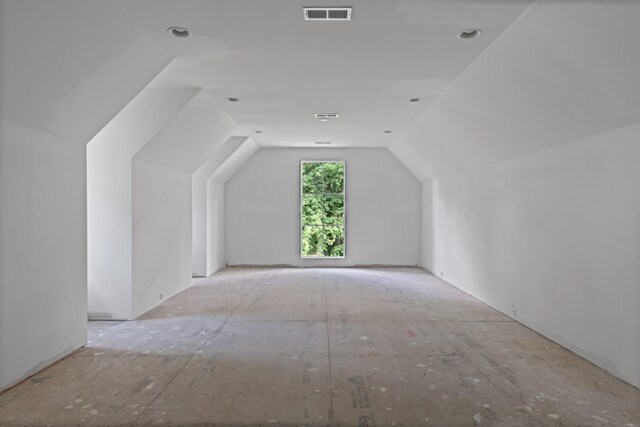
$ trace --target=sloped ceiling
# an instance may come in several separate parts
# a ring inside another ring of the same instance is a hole
[[[353,18],[352,22],[308,22],[303,20],[303,3],[286,0],[206,1],[196,0],[121,0],[121,4],[136,18],[148,35],[178,58],[157,77],[154,85],[160,87],[196,86],[209,90],[216,102],[238,123],[240,132],[245,136],[251,136],[261,146],[314,146],[314,141],[332,141],[332,146],[365,147],[388,146],[394,136],[409,126],[430,103],[440,95],[477,56],[529,6],[530,0],[375,0],[352,0]],[[176,39],[165,30],[171,26],[187,26],[194,34],[190,38]],[[458,32],[475,27],[483,28],[482,36],[473,40],[457,39]],[[339,120],[323,123],[316,120],[313,113],[339,112]],[[419,103],[410,103],[409,98],[422,98]],[[319,0],[312,5],[328,4],[327,0]],[[229,97],[239,98],[240,102],[228,102]]]
[[[34,1],[12,0],[1,0],[0,5],[0,118],[54,134],[77,142],[86,143],[102,128],[172,60],[172,54],[145,33],[139,30],[129,14],[116,2],[96,0]]]
[[[253,138],[259,146],[314,146],[315,140],[332,141],[334,146],[363,147],[386,146],[422,179],[444,178],[640,120],[640,48],[640,1],[555,0],[531,2],[527,0],[353,0],[352,22],[304,22],[301,4],[285,0],[208,1],[200,0],[123,0],[108,2],[97,0],[24,1],[0,0],[0,118],[81,142],[87,142],[145,87],[205,90],[216,107],[238,125],[233,135]],[[165,29],[175,25],[189,27],[195,35],[187,39],[172,38]],[[477,39],[462,41],[455,36],[467,28],[480,28],[484,33]],[[339,120],[321,123],[312,117],[315,112],[340,112]],[[179,167],[193,171],[203,163],[189,161]],[[192,157],[206,156],[206,150],[189,153]],[[422,98],[420,103],[407,102],[412,97]],[[228,102],[229,97],[241,98],[239,102]]]
[[[93,138],[88,146],[88,153],[89,165],[94,169],[102,163],[107,165],[113,162],[123,161],[127,163],[175,117],[198,93],[198,89],[169,89],[147,88],[142,91],[124,108]],[[105,175],[110,173],[109,167],[104,168],[98,167]]]
[[[246,138],[218,167],[216,167],[214,172],[210,175],[209,179],[215,181],[223,183],[230,179],[259,149],[259,147],[252,138]]]
[[[463,72],[460,76],[392,145],[391,150],[407,163],[420,164],[418,174],[432,178],[442,178],[633,123],[640,120],[640,51],[636,41],[640,39],[640,2],[626,1],[541,1],[535,3]],[[412,156],[420,156],[419,162]]]
[[[242,152],[241,148],[244,146],[254,146],[257,150],[257,145],[249,137],[237,136],[231,136],[217,147],[215,155],[209,157],[193,175],[193,179],[201,179],[206,181],[209,178],[223,166],[227,162],[232,162],[232,158],[238,156],[238,151]]]
[[[191,174],[195,172],[209,159],[215,156],[217,148],[227,140],[237,126],[233,119],[222,110],[210,97],[206,90],[200,90],[172,119],[161,131],[157,134],[135,155],[134,159]]]

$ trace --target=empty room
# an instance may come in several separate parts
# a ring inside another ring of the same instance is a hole
[[[640,1],[630,0],[151,0],[0,0],[0,426],[462,426],[640,426]]]

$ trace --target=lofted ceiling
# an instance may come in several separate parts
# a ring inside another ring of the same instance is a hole
[[[167,91],[164,97],[172,100],[172,91],[200,92],[204,113],[191,102],[189,110],[202,112],[192,118],[203,126],[209,114],[230,119],[233,137],[251,137],[260,147],[314,147],[316,141],[331,141],[337,147],[387,147],[421,180],[440,179],[640,121],[640,48],[640,1],[631,0],[353,0],[344,5],[353,7],[351,22],[310,22],[303,19],[303,6],[336,6],[326,0],[311,3],[292,0],[68,0],[48,1],[0,0],[0,118],[81,143],[87,143],[144,90]],[[157,147],[180,142],[167,130],[153,150],[173,162],[183,158],[185,171],[206,160],[206,137],[199,135],[198,150],[181,157],[176,150],[191,150],[184,144],[169,149]],[[172,26],[188,27],[194,36],[180,40],[166,32]],[[482,29],[482,35],[469,41],[456,38],[459,32],[472,28]],[[320,123],[313,113],[340,113],[338,119]],[[173,123],[191,129],[183,113]]]
[[[441,179],[548,148],[640,122],[640,50],[637,45],[640,34],[640,2],[631,0],[594,1],[590,0],[552,0],[535,2],[456,79],[390,146],[390,150],[421,179]]]
[[[213,98],[239,126],[238,132],[252,136],[260,146],[313,146],[315,141],[331,141],[334,146],[364,147],[387,146],[437,98],[480,53],[485,49],[530,5],[530,1],[478,0],[350,1],[353,11],[351,22],[308,22],[303,19],[303,6],[336,6],[325,0],[306,2],[283,0],[203,1],[143,0],[122,0],[121,4],[139,23],[141,29],[177,58],[154,79],[153,86],[167,88],[199,87],[208,90]],[[184,39],[176,38],[165,30],[172,25],[189,28],[194,36]],[[468,28],[481,28],[482,36],[472,40],[461,40],[456,35]],[[314,118],[314,113],[339,113],[339,119],[321,122]],[[411,103],[409,98],[420,98],[421,102]],[[239,98],[238,102],[228,102],[229,97]]]

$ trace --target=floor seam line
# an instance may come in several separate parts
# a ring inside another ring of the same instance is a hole
[[[334,413],[333,404],[333,397],[332,374],[332,367],[330,339],[329,319],[328,310],[327,288],[326,273],[325,274],[324,286],[325,288],[325,314],[327,334],[327,341],[328,363],[329,376],[330,398],[330,410],[329,423],[333,424]]]

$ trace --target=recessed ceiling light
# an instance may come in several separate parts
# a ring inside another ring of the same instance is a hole
[[[409,102],[413,102],[413,103],[421,101],[421,99],[419,98],[413,98],[409,100]]]
[[[478,36],[482,33],[482,31],[477,29],[470,29],[463,31],[458,34],[458,38],[464,40],[476,38]]]
[[[256,130],[255,132],[256,134],[260,134],[264,132],[260,130]]]
[[[386,130],[385,129],[384,133],[388,134],[393,132],[390,130]]]
[[[167,30],[170,34],[176,37],[181,38],[187,38],[191,36],[192,35],[190,31],[186,28],[182,27],[169,27]]]
[[[231,97],[230,98],[229,96],[228,101],[233,102],[238,102],[239,100],[239,98]]]

